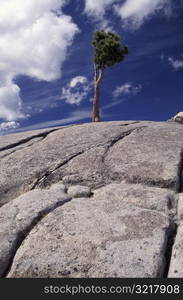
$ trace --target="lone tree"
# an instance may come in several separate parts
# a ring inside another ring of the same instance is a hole
[[[94,89],[93,109],[92,120],[94,122],[99,122],[100,120],[99,106],[100,90],[100,85],[103,78],[105,68],[108,67],[112,67],[114,64],[122,62],[127,54],[128,54],[128,48],[129,47],[125,46],[121,49],[121,40],[119,36],[111,32],[106,32],[102,30],[103,31],[99,31],[95,32],[94,37],[92,44],[94,48],[94,67],[95,71],[94,84],[95,82]]]

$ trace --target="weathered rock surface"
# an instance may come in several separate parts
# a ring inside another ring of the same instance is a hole
[[[183,125],[175,122],[120,121],[114,122],[98,123],[47,129],[4,136],[0,136],[0,155],[1,159],[0,178],[0,275],[11,277],[163,277],[180,274],[180,268],[175,274],[175,262],[172,255],[172,246],[175,236],[175,227],[182,221],[182,213],[181,194],[183,190]],[[181,250],[182,243],[179,232],[183,227],[179,226],[173,252],[178,243]],[[183,256],[181,251],[176,251],[177,262]],[[169,261],[173,267],[169,268]]]
[[[74,185],[76,186],[70,186],[68,189],[68,194],[73,198],[89,197],[90,197],[91,193],[91,189],[89,187],[78,185]]]
[[[175,190],[178,189],[179,183],[178,171],[180,167],[180,159],[182,148],[182,125],[174,123],[164,123],[142,122],[133,124],[133,122],[107,122],[109,123],[91,124],[87,124],[69,127],[54,131],[47,135],[40,141],[35,142],[30,146],[20,149],[15,146],[13,152],[1,158],[0,181],[0,203],[1,205],[29,190],[39,186],[43,187],[62,180],[64,183],[83,184],[95,188],[114,181],[120,182],[122,180],[129,182],[137,182],[171,188]],[[4,146],[3,138],[6,138],[6,144],[10,149],[12,140],[16,139],[11,135],[4,137],[0,137]],[[21,141],[17,133],[17,140]],[[0,152],[3,156],[4,150]],[[33,131],[32,136],[36,137]]]
[[[42,220],[31,232],[17,253],[14,260],[9,277],[100,277],[157,277],[161,276],[164,270],[164,258],[168,235],[171,230],[171,225],[168,218],[165,214],[149,209],[139,208],[132,203],[137,203],[142,196],[144,191],[146,194],[147,207],[152,205],[152,199],[157,198],[156,204],[162,201],[166,211],[166,202],[170,192],[164,191],[159,193],[159,189],[154,188],[154,195],[151,187],[144,190],[142,186],[133,186],[121,184],[121,196],[117,195],[111,197],[110,193],[113,189],[108,187],[108,191],[97,191],[92,199],[88,198],[75,199],[61,207],[55,210]]]
[[[0,210],[0,242],[1,240],[0,249],[0,276],[5,273],[17,248],[20,243],[36,223],[47,214],[70,199],[66,194],[59,192],[55,191],[55,192],[47,190],[35,190],[29,192],[6,204]]]
[[[61,182],[59,182],[54,184],[50,187],[50,191],[55,191],[60,192],[58,191],[63,192],[65,193],[67,189],[66,190],[66,186]]]
[[[170,214],[173,215],[175,214],[176,202],[176,197],[174,192],[170,190],[166,189],[150,187],[138,184],[132,184],[114,183],[109,185],[105,186],[94,191],[94,195],[100,202],[100,199],[105,199],[109,202],[113,200],[120,201],[127,203],[133,206],[145,209],[157,211],[161,212],[168,215]]]
[[[174,244],[171,258],[169,271],[168,276],[168,277],[173,278],[183,278],[183,222],[181,222],[177,232],[176,238]]]
[[[183,220],[183,193],[180,193],[178,197],[179,197],[178,200],[178,218],[179,220]]]

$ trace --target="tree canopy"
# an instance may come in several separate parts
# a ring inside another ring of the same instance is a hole
[[[95,31],[94,38],[92,44],[93,45],[95,50],[94,57],[94,62],[97,69],[99,69],[107,67],[112,67],[114,64],[122,62],[127,54],[128,54],[128,48],[129,47],[125,46],[121,49],[121,38],[117,34],[110,32],[101,31],[97,31],[96,33]]]

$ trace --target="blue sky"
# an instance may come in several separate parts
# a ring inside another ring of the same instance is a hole
[[[119,120],[146,120],[163,121],[169,119],[178,111],[183,110],[182,86],[183,72],[183,0],[62,0],[2,0],[0,16],[0,133],[27,130],[74,123],[83,123],[91,121],[93,89],[93,50],[91,44],[93,32],[101,29],[114,31],[122,37],[123,45],[127,44],[129,48],[129,54],[123,63],[116,65],[111,69],[106,69],[101,88],[101,115],[102,121]]]

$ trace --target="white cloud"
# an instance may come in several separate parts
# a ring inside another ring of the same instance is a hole
[[[90,17],[92,17],[92,20],[99,23],[98,24],[97,29],[102,29],[108,31],[112,31],[113,29],[112,24],[110,24],[110,21],[105,17],[106,11],[112,5],[115,3],[117,3],[121,1],[119,0],[85,0],[85,7],[84,12]]]
[[[168,60],[171,65],[174,69],[175,70],[177,71],[178,70],[182,68],[183,68],[183,60],[175,60],[174,58],[170,57],[169,56]]]
[[[66,85],[68,86],[62,88],[62,93],[61,98],[63,101],[64,99],[66,103],[70,104],[74,104],[79,105],[83,100],[87,99],[88,93],[89,93],[91,89],[91,85],[86,77],[82,76],[77,76],[73,78],[72,78],[70,82]]]
[[[94,17],[94,20],[98,19],[104,27],[108,25],[108,20],[106,20],[105,15],[107,9],[113,10],[116,14],[120,16],[123,22],[123,25],[128,25],[128,28],[138,29],[148,18],[155,14],[159,11],[163,11],[167,16],[171,15],[173,7],[176,6],[175,1],[169,0],[99,0],[85,0],[85,13],[90,16]]]
[[[70,85],[71,89],[72,88],[76,87],[78,83],[82,84],[85,85],[83,84],[88,84],[88,81],[86,77],[82,76],[78,76],[74,77],[72,80],[71,78]]]
[[[124,95],[132,95],[134,96],[141,92],[142,87],[141,85],[135,86],[134,86],[130,83],[126,83],[116,88],[113,92],[113,96],[116,98],[117,98]]]
[[[0,133],[3,132],[3,133],[8,131],[14,129],[18,128],[20,125],[19,123],[14,121],[9,121],[11,122],[4,122],[0,123]]]
[[[122,19],[124,23],[128,24],[128,26],[130,25],[134,28],[139,28],[147,19],[149,17],[156,13],[158,11],[162,10],[166,13],[167,12],[169,12],[170,5],[170,1],[168,0],[137,0],[126,0],[123,4],[119,6],[117,4],[116,9],[116,11]]]
[[[103,106],[102,107],[102,111],[108,110],[108,109],[116,106],[125,101],[123,100],[125,99],[117,99],[119,100],[112,101],[109,103]]]
[[[11,97],[0,97],[0,111],[3,111],[0,116],[7,120],[17,119],[23,116],[21,112],[21,108],[20,91],[13,81],[17,75],[26,75],[40,80],[51,81],[60,77],[61,73],[60,69],[62,64],[66,58],[67,54],[67,48],[72,42],[74,36],[78,30],[77,26],[73,23],[71,17],[64,15],[60,9],[66,2],[65,0],[1,0],[0,19],[0,94],[3,94],[5,90],[11,87]]]
[[[91,16],[96,16],[98,18],[102,18],[104,17],[106,8],[111,4],[112,4],[117,1],[111,0],[85,0],[85,13],[86,13]]]
[[[22,118],[23,116],[24,115],[20,112],[21,110],[21,100],[19,95],[20,91],[19,87],[17,85],[13,84],[8,84],[5,86],[1,86],[0,89],[0,118],[9,120],[9,121],[13,120],[17,118]],[[11,106],[11,110],[10,108]]]

